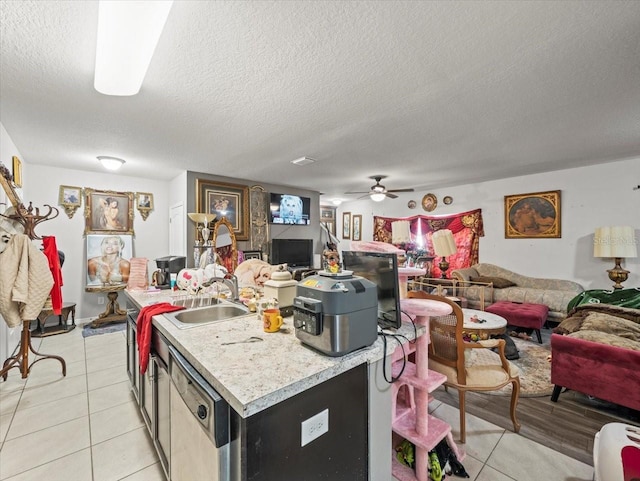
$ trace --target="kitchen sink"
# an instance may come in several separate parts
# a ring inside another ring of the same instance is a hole
[[[248,307],[227,302],[223,302],[213,305],[199,308],[191,309],[164,314],[164,316],[176,326],[181,329],[185,329],[227,320],[247,315],[249,311]]]

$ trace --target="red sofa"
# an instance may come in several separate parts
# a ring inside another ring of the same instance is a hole
[[[636,350],[636,344],[640,345],[635,339],[640,328],[640,310],[597,304],[576,307],[555,330],[551,337],[552,360],[551,365],[551,381],[555,386],[551,400],[557,402],[561,389],[564,387],[636,410],[640,410],[640,350]]]

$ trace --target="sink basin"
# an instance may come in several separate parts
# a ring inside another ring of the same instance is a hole
[[[237,317],[245,316],[249,313],[249,309],[243,306],[229,303],[221,303],[200,308],[191,309],[164,314],[164,316],[174,324],[178,328],[183,329],[224,321]]]

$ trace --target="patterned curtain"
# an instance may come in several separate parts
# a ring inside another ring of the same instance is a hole
[[[449,257],[450,270],[468,267],[479,262],[479,237],[484,236],[481,208],[471,211],[449,215],[429,216],[419,215],[411,217],[397,218],[374,216],[374,229],[373,240],[383,242],[391,243],[392,237],[391,223],[398,220],[409,220],[412,241],[418,249],[422,249],[429,255],[435,256],[431,239],[433,233],[441,229],[448,229],[452,231],[456,243],[457,253]],[[431,277],[441,277],[441,272],[438,266],[441,257],[434,257]]]

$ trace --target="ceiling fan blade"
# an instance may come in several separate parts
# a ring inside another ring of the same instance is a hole
[[[406,188],[404,189],[391,189],[386,192],[414,192],[414,189],[412,188]]]
[[[349,192],[345,192],[344,194],[346,195],[351,194],[369,194],[369,192],[367,191],[353,191]]]
[[[394,199],[398,197],[398,196],[392,193],[389,192],[391,191],[388,191],[384,194],[389,198]]]

